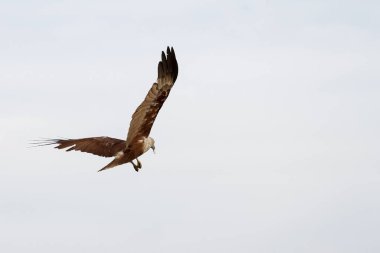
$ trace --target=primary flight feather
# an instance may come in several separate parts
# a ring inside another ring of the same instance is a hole
[[[106,157],[114,157],[113,160],[99,171],[112,168],[125,163],[132,163],[133,167],[137,171],[142,167],[141,163],[137,158],[150,149],[155,150],[155,142],[153,138],[149,137],[150,132],[157,115],[168,96],[176,80],[178,73],[178,66],[175,54],[174,49],[168,47],[166,54],[162,51],[161,60],[158,65],[158,76],[157,80],[150,89],[143,102],[137,108],[133,114],[126,140],[122,140],[109,137],[93,137],[77,139],[50,139],[37,143],[43,145],[58,144],[55,148],[62,149],[67,148],[66,152],[73,150],[90,153],[96,155]],[[136,164],[132,161],[136,159]]]

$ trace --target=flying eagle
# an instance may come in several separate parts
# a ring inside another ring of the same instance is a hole
[[[143,102],[137,108],[133,114],[131,120],[128,134],[126,140],[122,140],[109,137],[93,137],[77,139],[48,139],[37,144],[48,145],[58,144],[55,148],[62,149],[67,148],[66,152],[73,150],[90,153],[96,155],[106,157],[114,157],[114,160],[98,171],[106,170],[125,163],[132,163],[134,169],[138,172],[142,165],[138,158],[150,149],[155,150],[155,142],[153,138],[149,136],[151,129],[159,111],[167,98],[176,80],[178,73],[178,66],[174,50],[175,49],[167,47],[167,53],[162,52],[161,59],[158,65],[158,76],[157,80],[150,89]],[[136,164],[132,161],[136,159]]]

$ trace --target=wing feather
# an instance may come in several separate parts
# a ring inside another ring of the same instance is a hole
[[[109,137],[89,137],[91,138],[73,139],[50,139],[42,141],[37,144],[42,145],[58,145],[54,148],[61,149],[66,149],[66,151],[79,151],[89,153],[100,156],[107,157],[114,157],[117,153],[125,148],[126,141]]]
[[[126,143],[127,146],[131,144],[135,139],[143,137],[148,137],[150,133],[151,129],[159,111],[166,100],[176,80],[178,73],[178,66],[175,54],[174,49],[168,47],[166,55],[163,51],[161,55],[161,60],[158,65],[158,75],[157,82],[153,84],[153,85],[146,96],[144,100],[137,108],[132,116]]]

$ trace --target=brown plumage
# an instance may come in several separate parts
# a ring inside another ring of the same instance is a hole
[[[166,55],[162,51],[161,60],[158,65],[158,78],[149,91],[144,100],[137,108],[133,115],[130,124],[128,135],[126,141],[109,137],[93,137],[77,139],[51,139],[40,141],[35,144],[44,145],[59,144],[54,148],[64,149],[69,152],[73,150],[90,153],[96,155],[106,157],[115,157],[114,160],[100,170],[99,171],[105,170],[125,163],[131,162],[137,172],[142,167],[138,157],[150,149],[155,149],[153,138],[149,137],[150,132],[157,115],[168,96],[176,80],[178,73],[178,66],[175,55],[174,49],[168,47]],[[132,163],[135,158],[137,160],[137,164]]]

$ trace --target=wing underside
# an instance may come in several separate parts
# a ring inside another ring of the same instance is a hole
[[[115,156],[118,152],[124,150],[126,141],[109,137],[88,137],[90,138],[72,139],[50,139],[39,141],[33,144],[42,145],[58,145],[54,148],[61,149],[66,149],[66,151],[72,151],[72,150],[84,152],[104,157],[111,157]]]
[[[175,55],[174,49],[168,47],[166,54],[162,51],[161,60],[158,65],[158,75],[157,82],[153,84],[153,85],[146,96],[144,100],[135,111],[132,117],[126,142],[127,146],[131,144],[134,140],[149,136],[151,129],[159,111],[166,100],[176,80],[178,73],[178,64]]]

